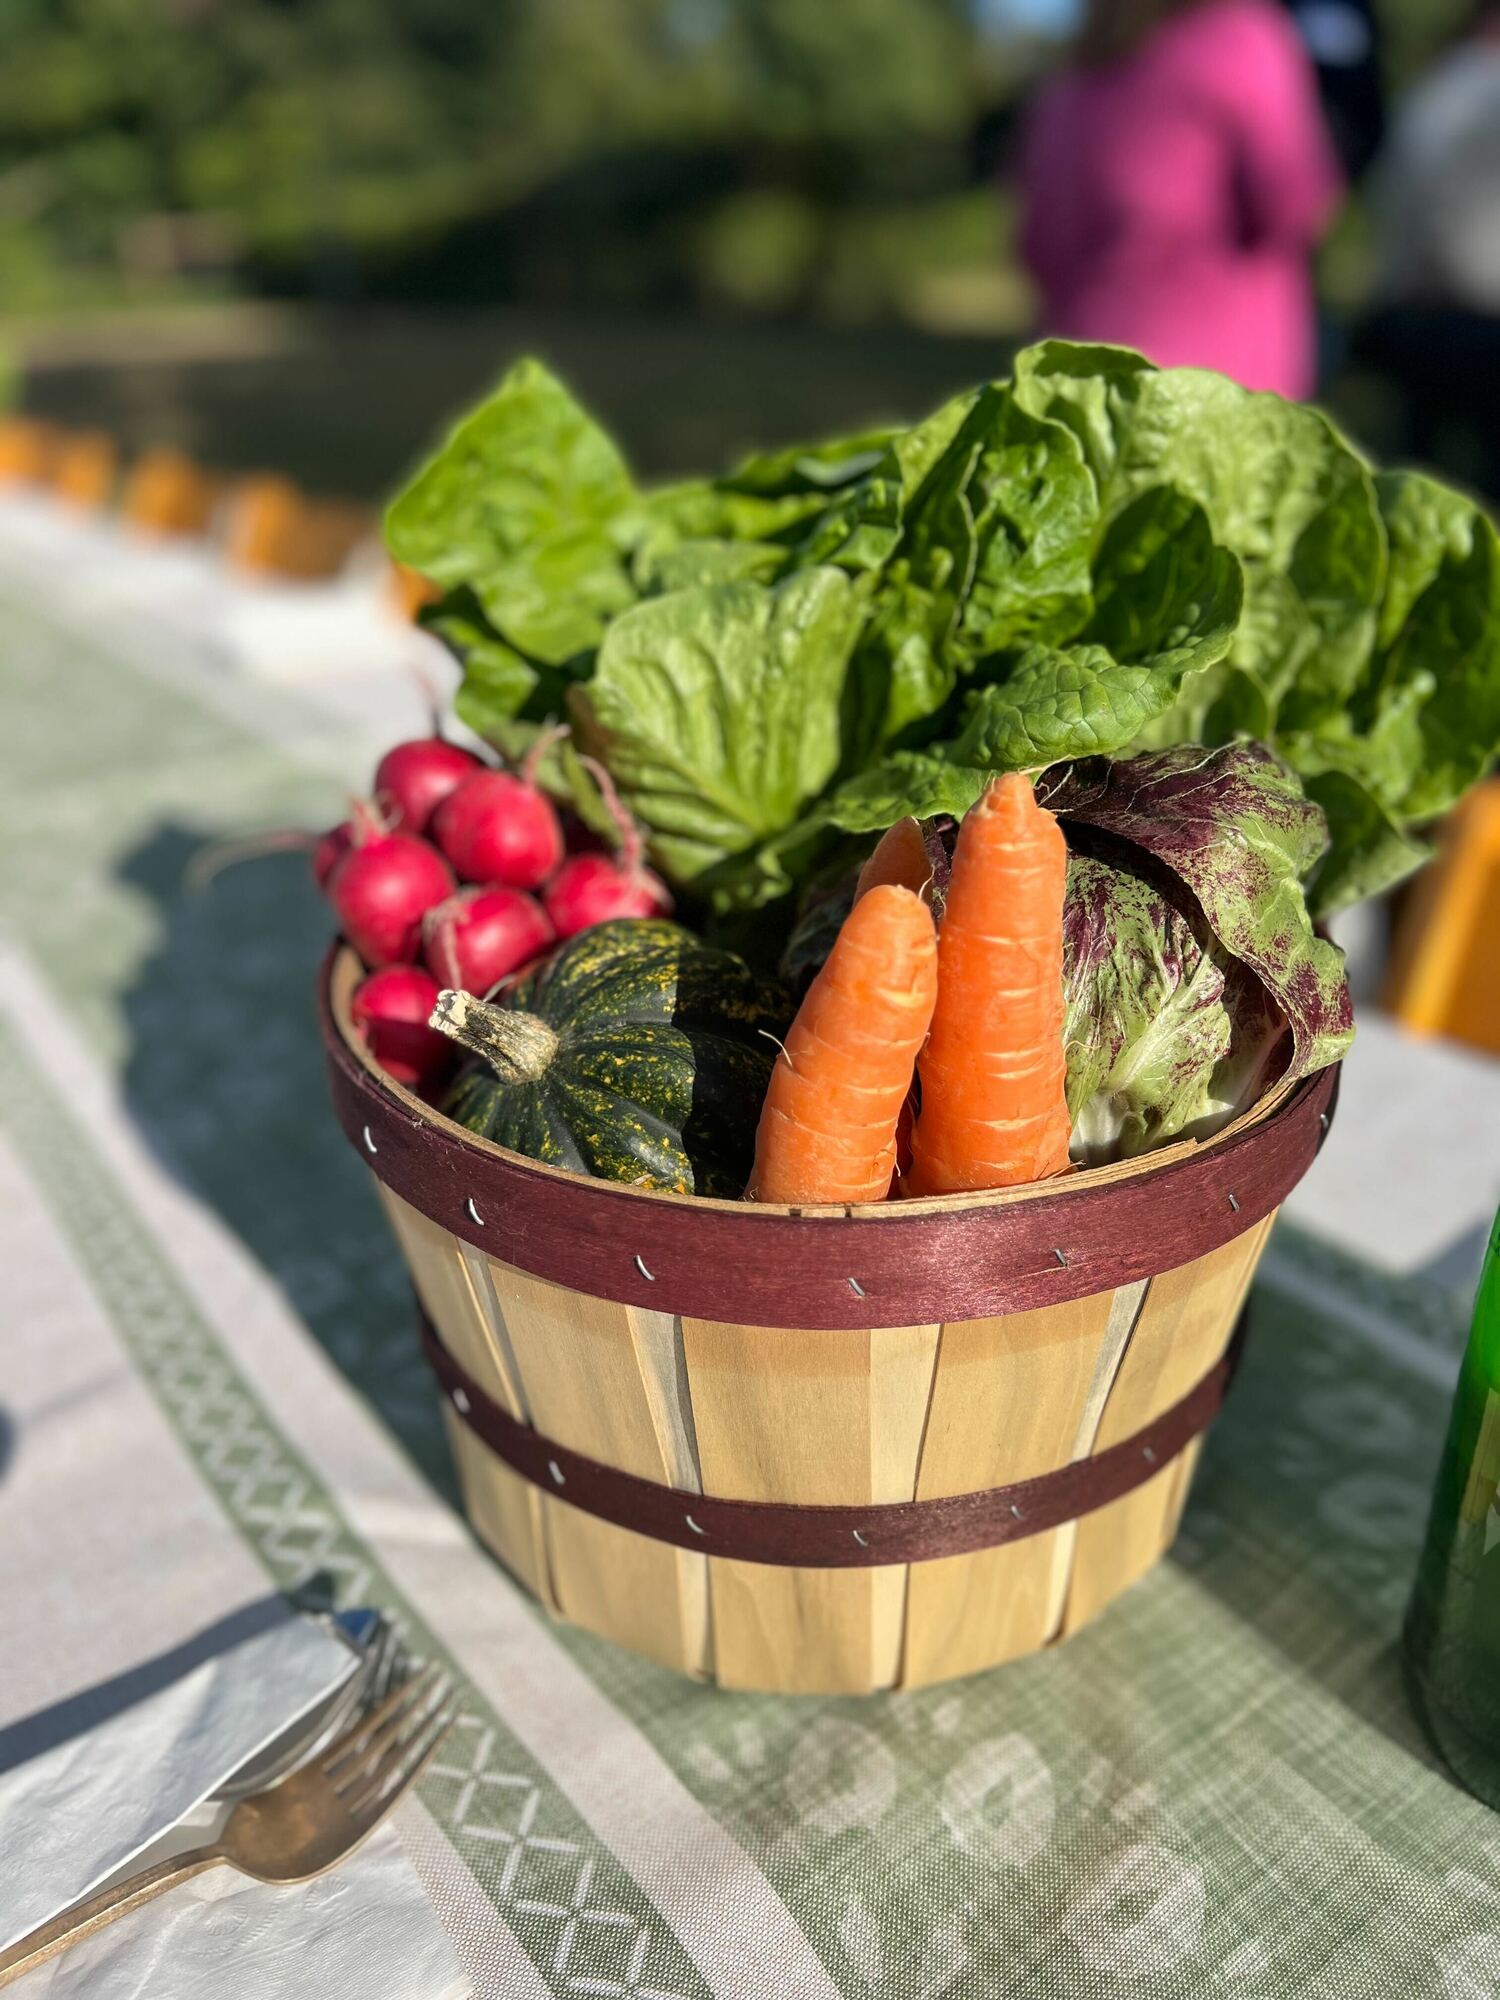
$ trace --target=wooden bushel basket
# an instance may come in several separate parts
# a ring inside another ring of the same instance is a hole
[[[1234,1325],[1277,1207],[1314,1159],[1334,1107],[1336,1071],[1278,1088],[1217,1137],[1029,1189],[847,1209],[796,1209],[684,1198],[585,1179],[534,1163],[469,1134],[381,1075],[350,1033],[348,1004],[359,966],[342,948],[324,966],[323,1025],[335,1105],[345,1132],[370,1168],[415,1285],[468,1514],[479,1537],[556,1614],[690,1676],[741,1689],[849,1693],[928,1684],[988,1667],[1063,1640],[1150,1568],[1174,1538],[1203,1431],[1225,1391]]]

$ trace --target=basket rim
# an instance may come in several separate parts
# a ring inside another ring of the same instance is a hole
[[[928,1324],[1055,1305],[1175,1268],[1230,1241],[1272,1212],[1312,1161],[1326,1132],[1337,1090],[1338,1066],[1275,1088],[1211,1139],[1180,1141],[1143,1157],[1020,1188],[849,1206],[790,1207],[683,1195],[587,1178],[528,1158],[465,1130],[382,1073],[352,1031],[348,1002],[361,968],[350,948],[335,940],[319,969],[318,1008],[335,1108],[346,1134],[382,1186],[457,1238],[533,1276],[594,1296],[689,1317],[792,1329]]]
[[[595,1181],[522,1154],[466,1129],[384,1072],[354,1031],[347,1001],[364,969],[350,947],[336,940],[320,976],[320,1002],[341,1045],[374,1087],[468,1152],[485,1155],[574,1191],[583,1185],[657,1207],[667,1203],[696,1214],[712,1210],[742,1218],[778,1215],[817,1222],[862,1221],[885,1223],[957,1210],[1004,1209],[1041,1198],[1078,1198],[1157,1173],[1176,1162],[1197,1157],[1276,1115],[1299,1087],[1297,1082],[1279,1083],[1220,1130],[1205,1139],[1181,1139],[1143,1155],[1102,1166],[1079,1168],[1063,1177],[1016,1186],[857,1204],[777,1204],[689,1194],[610,1181]]]

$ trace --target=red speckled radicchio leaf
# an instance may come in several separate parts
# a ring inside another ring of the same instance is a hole
[[[957,837],[958,823],[951,815],[938,815],[920,822],[924,846],[932,869],[931,880],[927,894],[935,922],[940,924],[946,908],[946,900],[951,878],[952,856]]]
[[[1237,743],[1213,751],[1187,745],[1118,762],[1093,757],[1053,767],[1038,781],[1038,799],[1070,823],[1135,847],[1169,870],[1192,892],[1212,932],[1228,954],[1251,969],[1284,1015],[1293,1036],[1287,1077],[1302,1076],[1340,1059],[1353,1037],[1353,1019],[1341,953],[1312,930],[1301,881],[1323,853],[1328,839],[1322,813],[1303,794],[1295,777],[1261,744]]]
[[[1290,1041],[1284,1022],[1255,975],[1222,948],[1190,895],[1171,877],[1149,862],[1144,873],[1077,852],[1069,857],[1063,920],[1067,1098],[1072,1121],[1071,1155],[1086,1166],[1133,1156],[1180,1136],[1206,1137],[1255,1100],[1286,1058]]]

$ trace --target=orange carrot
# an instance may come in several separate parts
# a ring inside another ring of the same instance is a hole
[[[913,1165],[901,1192],[912,1195],[1008,1186],[1043,1178],[1067,1169],[1070,1122],[1065,1096],[1062,922],[1066,859],[1065,839],[1054,817],[1037,804],[1030,780],[1020,774],[995,779],[961,825],[939,942],[939,994],[929,1040],[920,1062],[921,1106],[913,1138]]]
[[[779,1203],[851,1203],[883,1200],[889,1191],[896,1155],[896,1125],[933,1012],[937,988],[937,948],[931,912],[911,890],[882,883],[860,898],[846,919],[827,961],[807,992],[772,1074],[758,1129],[755,1164],[747,1197]]]
[[[933,872],[919,823],[915,817],[907,816],[888,829],[862,867],[857,881],[855,900],[882,883],[894,883],[920,894],[931,881]]]

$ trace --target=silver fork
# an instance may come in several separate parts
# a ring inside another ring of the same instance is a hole
[[[410,1677],[376,1708],[346,1731],[322,1756],[273,1787],[238,1802],[218,1838],[114,1882],[18,1941],[0,1956],[0,1986],[179,1883],[214,1866],[227,1864],[268,1885],[305,1881],[336,1866],[368,1838],[421,1773],[458,1717],[458,1695],[434,1665]]]

